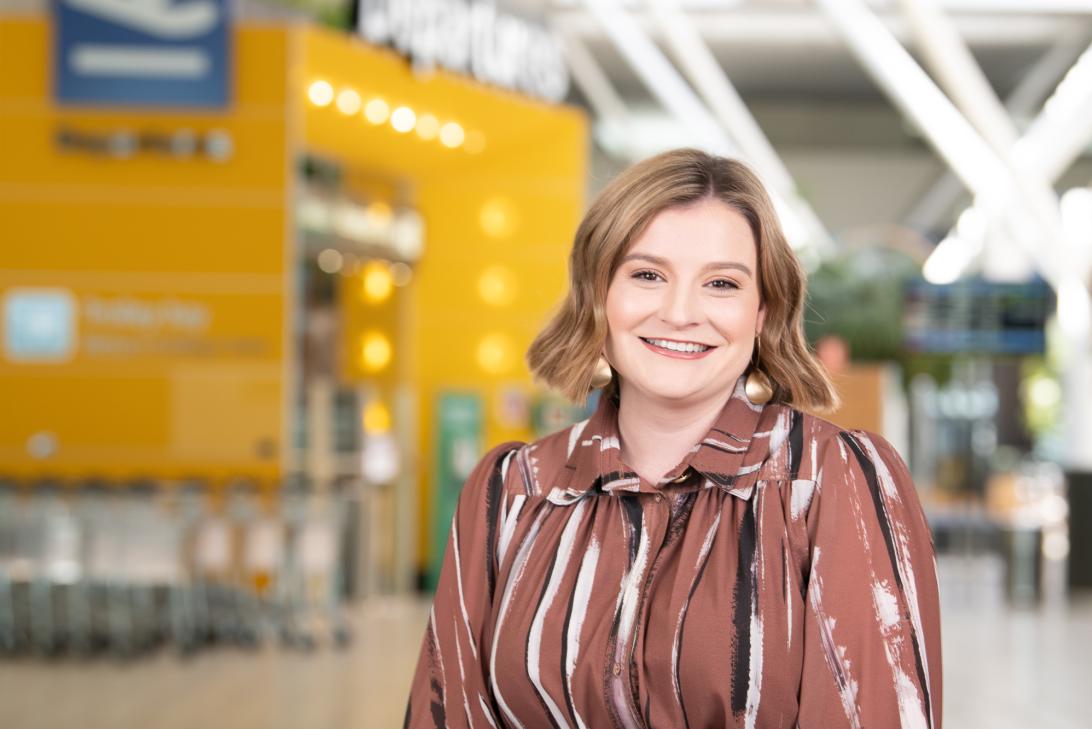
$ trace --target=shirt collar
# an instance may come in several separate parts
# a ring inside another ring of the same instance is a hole
[[[673,492],[718,487],[740,498],[750,498],[755,478],[749,476],[756,473],[769,452],[769,438],[754,435],[765,406],[752,404],[746,396],[744,388],[745,377],[741,376],[711,427],[680,463],[670,470],[655,484],[644,483],[620,457],[617,402],[602,395],[595,410],[587,420],[575,424],[569,431],[568,456],[562,482],[547,497],[553,504],[570,505],[589,493],[634,492]]]

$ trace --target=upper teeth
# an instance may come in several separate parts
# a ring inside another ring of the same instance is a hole
[[[682,352],[701,352],[710,348],[705,345],[693,343],[686,343],[657,339],[647,339],[647,341],[656,346]]]

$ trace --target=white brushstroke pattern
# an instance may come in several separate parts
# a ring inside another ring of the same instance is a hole
[[[443,651],[439,644],[440,638],[437,631],[435,615],[435,601],[430,611],[429,624],[435,649],[434,653],[438,664],[439,672],[438,682],[442,689],[442,693],[443,707],[446,714],[447,711],[447,687],[446,674],[443,659]],[[455,638],[457,641],[457,633]]]
[[[786,408],[779,412],[775,422],[769,433],[769,450],[771,457],[783,461],[787,461],[788,455],[788,449],[782,447],[789,435],[791,428],[791,411]],[[786,470],[788,464],[784,463]]]
[[[825,659],[835,676],[842,676],[846,682],[845,686],[838,686],[839,697],[848,720],[852,729],[860,729],[861,725],[857,705],[857,682],[852,679],[852,674],[844,658],[844,649],[838,647],[833,638],[834,619],[826,615],[822,593],[822,579],[818,571],[821,552],[820,546],[815,546],[812,553],[811,578],[808,590],[808,598],[815,616]]]
[[[765,562],[762,521],[761,516],[765,499],[766,490],[758,490],[753,507],[755,533],[754,537],[756,548],[750,567],[752,584],[757,587],[751,591],[750,602],[751,617],[749,626],[750,636],[748,693],[746,699],[745,722],[746,729],[755,729],[758,709],[761,701],[763,653],[764,647],[764,637],[763,622],[758,602],[759,586],[765,585]]]
[[[506,555],[512,538],[514,534],[523,505],[527,497],[521,494],[518,494],[513,497],[511,506],[504,520],[498,542],[498,566],[503,564]]]
[[[593,537],[584,555],[574,590],[573,601],[573,608],[565,638],[567,642],[565,676],[570,696],[572,696],[572,683],[578,656],[580,652],[580,639],[587,609],[590,602],[600,551],[599,541]],[[579,729],[587,729],[585,723],[576,708],[574,703],[574,714]]]
[[[681,634],[683,622],[689,606],[690,597],[689,590],[686,599],[681,607],[676,623],[672,648],[672,677],[677,703],[682,706],[681,686],[678,671],[679,658],[681,647]],[[697,558],[695,562],[694,573],[695,580],[702,569],[702,565],[708,556],[720,522],[721,512],[717,511],[712,524],[705,536]]]
[[[745,452],[747,449],[747,445],[735,445],[713,438],[705,438],[701,443],[714,446],[726,451],[737,453]]]
[[[512,725],[518,729],[524,729],[522,725],[509,707],[500,690],[497,681],[497,668],[496,663],[498,639],[504,624],[512,594],[522,578],[528,557],[535,543],[540,527],[548,511],[542,510],[531,526],[529,532],[520,546],[507,580],[503,594],[494,630],[490,662],[490,675],[493,692],[498,704]]]
[[[890,672],[892,687],[898,703],[902,727],[926,727],[923,697],[914,681],[908,681],[903,666],[905,661],[903,636],[900,631],[891,629],[898,624],[898,599],[892,594],[886,582],[877,576],[874,566],[877,560],[872,557],[873,550],[869,536],[867,525],[874,524],[879,527],[874,510],[866,518],[859,494],[867,493],[868,487],[858,482],[857,470],[847,470],[846,492],[854,515],[853,522],[865,557],[863,561],[868,567],[874,616],[881,633],[881,643]],[[886,503],[883,510],[893,534],[895,526],[888,517]],[[870,454],[874,466],[878,474],[881,464]],[[889,563],[885,548],[881,563]],[[916,717],[909,724],[906,717]]]
[[[934,695],[930,683],[929,660],[924,641],[925,635],[922,624],[919,606],[916,577],[911,559],[910,536],[903,518],[890,519],[890,508],[885,502],[884,507],[887,513],[895,547],[896,561],[912,624],[925,678],[925,691],[930,696]],[[863,433],[858,432],[858,440],[864,444],[869,457],[873,462],[884,497],[894,504],[901,505],[901,497],[886,462],[881,458],[872,440]],[[906,516],[905,509],[900,509],[900,517]],[[930,712],[931,726],[936,720]]]
[[[571,457],[573,451],[577,441],[591,418],[587,418],[572,425],[570,429],[568,440],[566,453],[567,457]]]
[[[897,625],[899,620],[899,611],[897,598],[884,580],[875,580],[872,585],[874,603],[876,610],[876,614],[882,626],[886,629]]]
[[[784,575],[787,612],[787,643],[790,650],[792,645],[793,615],[792,607],[795,596],[791,580],[791,568],[788,550],[784,552],[784,562],[783,571]]]
[[[627,573],[621,593],[621,613],[615,648],[614,662],[622,665],[625,672],[624,660],[632,640],[637,608],[640,600],[640,589],[648,562],[650,544],[646,516],[642,514],[641,537],[632,569]],[[636,719],[632,716],[630,702],[623,678],[621,675],[611,677],[611,694],[617,714],[623,719],[624,729],[638,729]]]
[[[807,510],[811,503],[814,494],[815,484],[814,480],[809,480],[797,479],[792,481],[791,496],[791,516],[793,520],[798,520]]]
[[[471,627],[465,599],[461,566],[461,551],[459,543],[458,519],[453,517],[451,530],[452,540],[452,551],[456,574],[456,580],[462,616],[469,643],[475,659],[478,658],[476,646]]]
[[[634,477],[632,478],[620,478],[604,483],[601,488],[605,491],[613,491],[617,490],[634,491],[639,491],[640,477]]]
[[[463,656],[458,637],[458,626],[453,616],[453,635],[456,646],[460,677],[460,688],[462,695],[464,712],[469,729],[473,729],[474,723],[471,714],[470,706],[466,690],[466,676],[463,661]]]
[[[502,461],[501,475],[502,483],[506,482],[507,478],[507,474],[510,462],[515,455],[519,452],[517,448],[507,453]]]
[[[572,552],[575,535],[580,526],[586,502],[582,502],[576,506],[563,531],[558,545],[553,569],[533,619],[528,637],[527,658],[527,674],[559,727],[569,727],[562,711],[546,690],[541,680],[541,667],[540,663],[542,639],[546,616],[556,596]]]
[[[479,702],[482,712],[490,726],[494,729],[498,729],[492,718],[491,711],[486,704],[483,696],[479,692],[478,696]]]

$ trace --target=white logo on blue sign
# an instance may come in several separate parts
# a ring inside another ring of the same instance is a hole
[[[54,58],[56,98],[62,103],[120,105],[222,107],[228,103],[230,86],[229,25],[229,0],[56,0],[54,6]]]

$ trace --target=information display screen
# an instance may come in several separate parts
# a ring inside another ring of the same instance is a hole
[[[944,285],[931,284],[922,280],[909,283],[905,289],[904,308],[904,344],[911,351],[924,353],[1039,354],[1045,350],[1045,321],[1055,307],[1054,293],[1045,282],[1038,280],[1022,283],[1001,283],[972,279]]]

